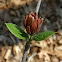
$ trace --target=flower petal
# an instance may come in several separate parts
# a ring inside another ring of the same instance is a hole
[[[38,16],[36,12],[33,14],[33,12],[29,13],[37,20],[38,20]]]
[[[33,21],[31,28],[31,32],[34,33],[36,32],[37,26],[37,20]]]
[[[25,19],[24,24],[24,25],[26,28],[28,17],[27,15],[26,20],[24,16],[24,21]]]
[[[36,12],[35,11],[35,16],[36,20],[38,20],[38,16]]]
[[[31,27],[33,20],[34,22],[34,16],[33,18],[30,14],[29,17],[27,21],[27,26],[30,26]]]
[[[26,30],[29,34],[31,34],[30,30],[30,26],[28,26],[27,25]]]
[[[32,29],[36,29],[37,27],[37,20],[35,21],[33,21],[32,25]]]
[[[41,20],[39,17],[38,22],[38,27],[39,29],[43,21],[41,17]]]

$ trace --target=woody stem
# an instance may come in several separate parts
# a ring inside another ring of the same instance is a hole
[[[26,62],[26,59],[28,52],[30,45],[31,39],[31,37],[27,43],[26,43],[24,52],[22,60],[22,62]]]
[[[40,6],[42,0],[38,0],[38,3],[36,7],[36,12],[38,15],[38,13]]]
[[[30,46],[30,44],[26,43],[24,52],[22,60],[22,62],[26,62],[26,58],[28,53],[28,50]]]

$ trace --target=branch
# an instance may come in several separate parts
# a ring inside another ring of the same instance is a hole
[[[36,7],[36,12],[38,15],[38,13],[40,6],[42,0],[38,0],[38,3]]]
[[[26,58],[28,53],[28,50],[30,46],[31,45],[27,42],[25,46],[24,54],[23,55],[22,62],[26,62]]]

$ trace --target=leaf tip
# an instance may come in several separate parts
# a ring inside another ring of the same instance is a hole
[[[6,22],[5,25],[7,24]]]
[[[7,25],[7,23],[4,24]]]

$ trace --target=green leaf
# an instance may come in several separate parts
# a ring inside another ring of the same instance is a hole
[[[28,37],[28,35],[24,32],[25,31],[21,29],[21,28],[14,24],[10,23],[5,23],[7,27],[13,35],[14,35],[20,39],[26,40]]]
[[[56,33],[58,32],[46,31],[44,32],[43,32],[34,37],[33,40],[38,41],[39,41],[43,40]]]

